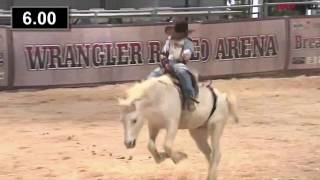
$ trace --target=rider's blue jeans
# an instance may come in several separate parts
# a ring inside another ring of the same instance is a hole
[[[192,85],[192,80],[190,75],[188,71],[188,69],[186,65],[182,63],[170,63],[170,64],[174,71],[181,84],[182,90],[186,98],[191,98],[189,97],[195,98],[196,94],[194,89]],[[164,71],[159,67],[155,69],[148,75],[148,78],[153,77],[158,77],[162,75],[163,75]]]

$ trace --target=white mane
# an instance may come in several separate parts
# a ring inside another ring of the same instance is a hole
[[[165,75],[163,75],[163,76],[151,78],[146,80],[139,83],[136,83],[126,91],[126,98],[124,99],[120,99],[119,102],[120,105],[130,105],[135,101],[142,98],[143,97],[147,94],[152,87],[159,82],[169,85],[174,85],[172,81],[169,76]]]

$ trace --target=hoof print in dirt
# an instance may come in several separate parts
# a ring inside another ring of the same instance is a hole
[[[70,157],[63,157],[62,160],[66,160],[71,159]]]
[[[31,148],[29,147],[22,146],[17,149],[21,149],[20,150]]]
[[[125,159],[125,157],[123,156],[119,156],[121,157],[117,157],[116,159]]]

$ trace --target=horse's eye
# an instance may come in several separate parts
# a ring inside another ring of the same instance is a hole
[[[138,121],[135,119],[131,122],[134,124]]]

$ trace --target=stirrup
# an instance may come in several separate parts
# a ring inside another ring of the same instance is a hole
[[[190,99],[185,102],[185,106],[184,109],[192,112],[193,111],[196,109],[195,102],[192,100]]]
[[[198,104],[200,103],[200,102],[194,98],[193,97],[189,97],[191,98],[189,99]]]

